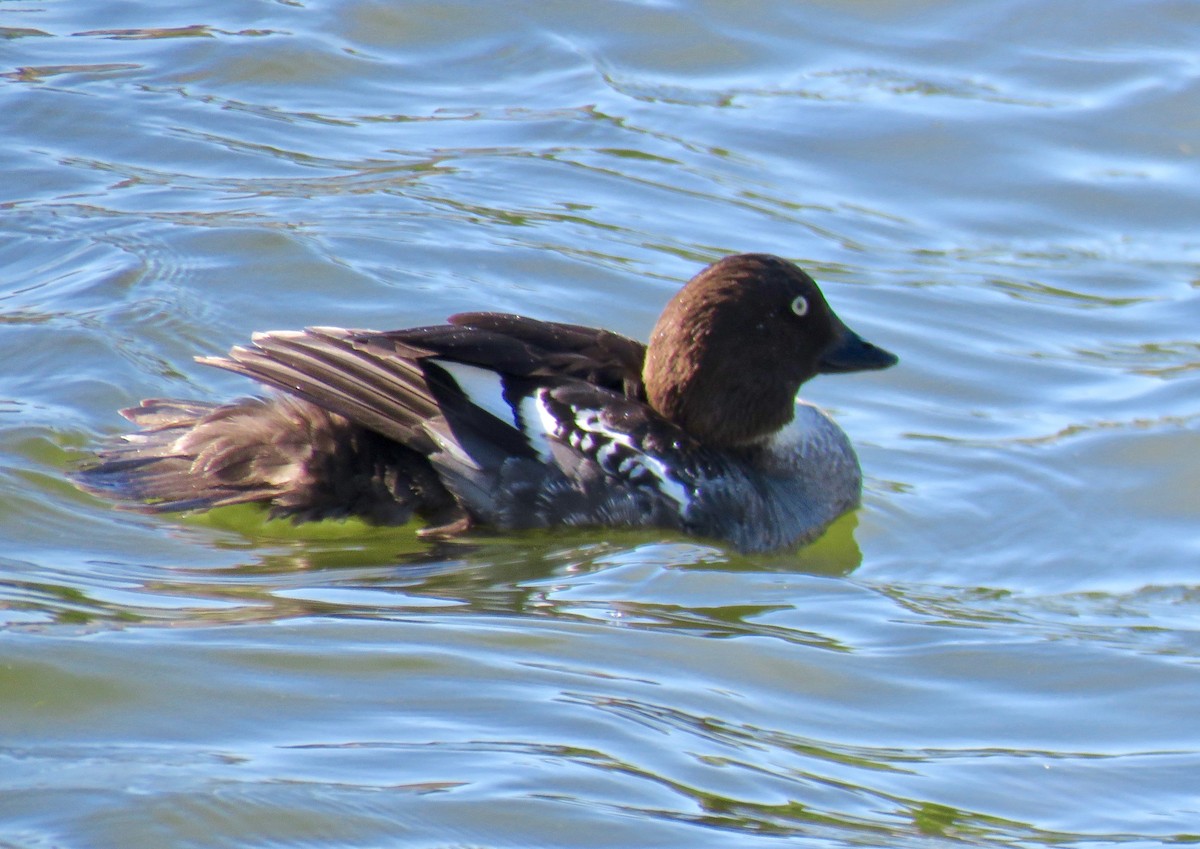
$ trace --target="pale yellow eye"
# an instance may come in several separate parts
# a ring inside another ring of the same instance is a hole
[[[807,298],[802,295],[796,297],[791,304],[791,309],[795,315],[803,317],[809,312],[809,304]]]

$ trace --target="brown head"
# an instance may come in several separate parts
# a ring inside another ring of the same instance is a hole
[[[730,447],[751,445],[764,440],[791,421],[798,387],[816,374],[887,368],[897,361],[895,356],[866,342],[849,330],[832,311],[813,279],[790,262],[766,253],[728,256],[701,271],[670,300],[651,335],[644,367],[644,380],[649,403],[660,414],[707,444]]]

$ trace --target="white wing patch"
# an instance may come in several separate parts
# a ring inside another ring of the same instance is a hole
[[[548,437],[556,432],[557,423],[542,402],[542,391],[522,399],[519,412],[524,426],[523,432],[531,446],[545,464],[551,462],[553,457]]]
[[[513,422],[513,410],[504,399],[502,378],[496,371],[471,365],[435,359],[436,364],[448,372],[467,396],[471,403],[504,421]]]
[[[548,435],[553,433],[539,403],[532,397],[522,398],[517,409],[510,405],[504,395],[503,377],[491,369],[460,363],[436,360],[437,364],[449,373],[473,404],[516,428],[525,438],[533,451],[546,463],[552,459]]]
[[[563,423],[548,406],[549,390],[543,389],[535,393],[537,410],[546,433],[596,462],[608,474],[627,482],[650,486],[675,503],[682,514],[691,507],[691,491],[671,474],[668,467],[662,460],[647,453],[633,442],[628,434],[613,430],[606,426],[599,411],[592,409],[575,409],[573,421]]]

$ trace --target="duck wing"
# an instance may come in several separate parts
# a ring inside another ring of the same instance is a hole
[[[543,321],[513,314],[485,312],[471,312],[452,315],[447,325],[363,335],[361,342],[381,347],[393,342],[399,355],[409,356],[412,349],[422,349],[443,360],[488,368],[512,377],[555,380],[573,379],[620,393],[633,400],[645,401],[642,372],[646,349],[644,344],[610,331],[579,325]]]

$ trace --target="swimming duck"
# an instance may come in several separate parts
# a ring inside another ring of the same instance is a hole
[[[141,429],[101,448],[98,462],[76,475],[80,486],[150,513],[196,510],[252,501],[268,504],[271,514],[301,521],[357,516],[374,523],[403,524],[415,515],[427,522],[422,537],[453,537],[479,525],[508,530],[562,526],[657,527],[725,542],[745,552],[767,551],[814,540],[835,518],[859,505],[861,469],[848,437],[824,411],[795,397],[800,386],[815,375],[888,368],[898,358],[860,338],[837,317],[810,276],[790,262],[765,253],[728,256],[700,271],[668,303],[646,345],[606,330],[485,311],[452,315],[447,324],[384,332],[323,327],[259,333],[224,357],[198,357],[198,362],[245,375],[277,391],[224,404],[153,398],[121,413]]]

